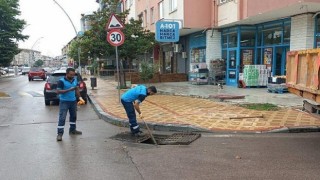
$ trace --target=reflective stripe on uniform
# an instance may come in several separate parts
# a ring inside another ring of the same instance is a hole
[[[64,126],[58,126],[58,129],[64,129]]]
[[[131,128],[135,129],[138,129],[139,127],[139,125],[136,126]]]
[[[70,124],[77,124],[74,122],[70,122]]]

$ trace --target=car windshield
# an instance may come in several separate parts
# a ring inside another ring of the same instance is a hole
[[[53,74],[49,77],[48,82],[51,83],[57,83],[59,80],[60,79],[66,76],[66,74],[64,73],[56,73],[54,74]],[[80,82],[82,80],[81,77],[76,74],[75,76],[77,77],[77,81]]]
[[[35,71],[34,72],[38,71],[42,71],[42,69],[41,68],[33,67],[29,70],[31,71]]]

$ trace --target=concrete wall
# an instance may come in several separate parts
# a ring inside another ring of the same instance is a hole
[[[225,25],[238,21],[238,13],[239,15],[238,9],[238,5],[239,1],[231,1],[229,2],[224,4],[220,4],[218,7],[218,26],[221,26]]]
[[[291,18],[291,29],[290,46],[290,50],[300,50],[309,49],[313,48],[314,44],[314,39],[315,21],[313,17],[312,19],[313,14],[305,14],[301,15],[295,16]]]
[[[220,32],[216,30],[208,30],[206,34],[206,45],[207,43],[206,50],[206,62],[209,68],[210,60],[218,59],[216,58],[221,58],[221,32]]]
[[[184,27],[191,28],[210,28],[212,24],[211,22],[212,14],[212,8],[213,8],[212,4],[212,0],[203,0],[199,1],[193,0],[183,0],[185,1],[178,0],[178,2],[184,2],[184,12],[183,16],[184,20]]]
[[[290,5],[298,3],[304,1],[298,0],[244,0],[243,5],[243,6],[247,6],[246,7],[247,12],[244,12],[244,14],[243,18],[244,18],[257,15],[260,13],[263,13],[277,9],[285,8],[286,7]]]

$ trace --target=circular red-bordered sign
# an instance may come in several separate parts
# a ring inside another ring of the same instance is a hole
[[[109,31],[107,35],[107,41],[113,46],[119,46],[123,44],[125,39],[125,37],[123,33],[120,29],[113,29]]]

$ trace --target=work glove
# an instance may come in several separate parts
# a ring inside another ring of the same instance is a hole
[[[82,97],[79,97],[78,105],[84,105],[85,103],[85,102]]]
[[[144,117],[142,113],[140,113],[139,116],[142,120]]]

